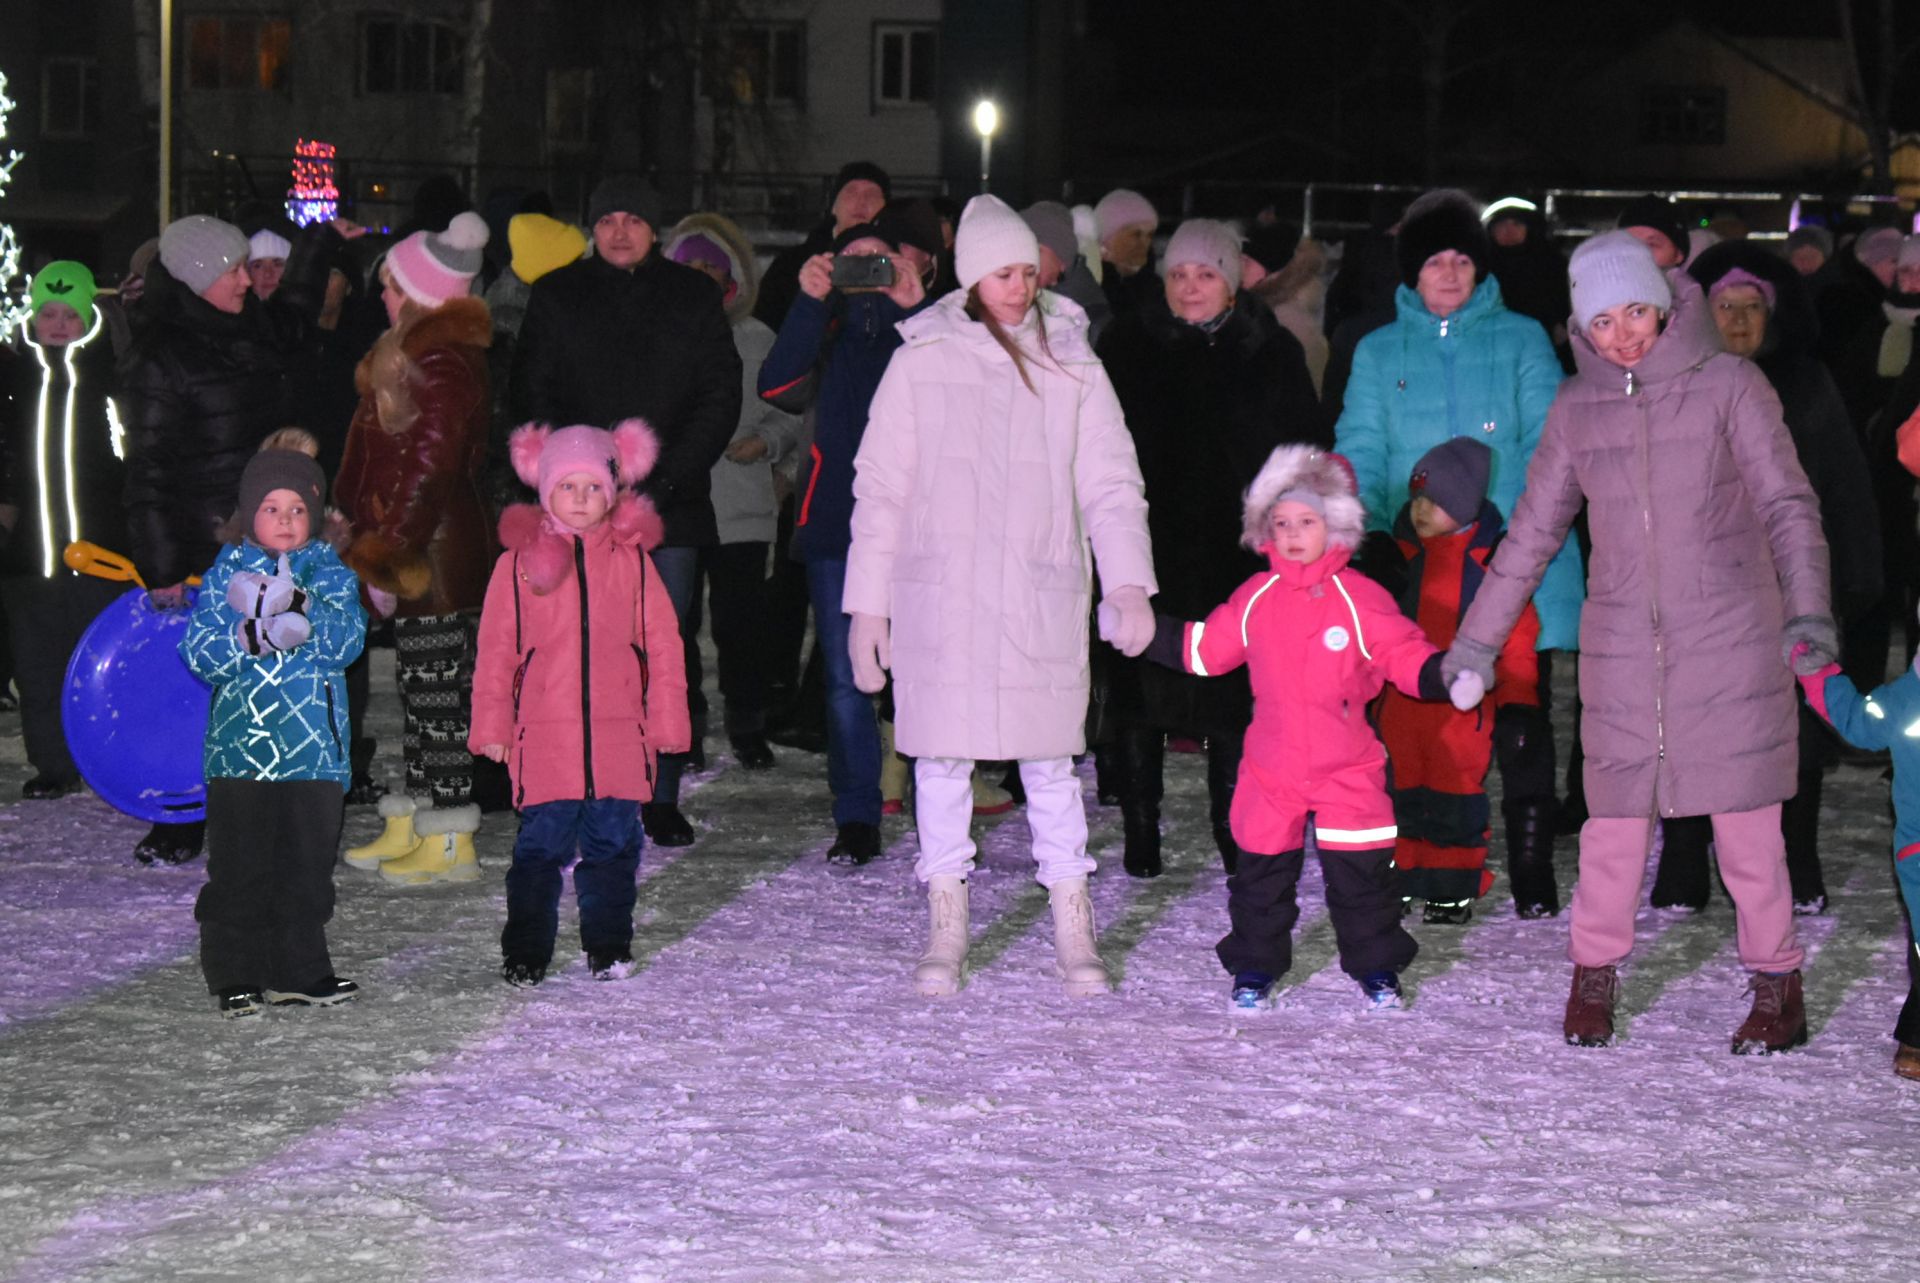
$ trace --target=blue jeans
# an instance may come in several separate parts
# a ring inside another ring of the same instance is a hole
[[[836,826],[857,822],[878,826],[881,816],[880,766],[881,756],[879,733],[872,697],[856,688],[848,645],[850,619],[841,607],[847,565],[844,560],[819,560],[806,562],[807,581],[816,623],[816,645],[822,657],[826,698],[829,787],[834,797],[833,818]]]
[[[636,896],[635,880],[644,840],[636,801],[622,799],[568,800],[532,805],[520,810],[520,826],[506,878],[508,918],[500,940],[504,958],[544,966],[551,960],[557,934],[558,908],[566,864],[580,856],[574,873],[582,946],[589,954],[620,956],[630,952]]]
[[[699,567],[700,549],[695,547],[658,547],[650,555],[673,604],[687,650],[697,652],[697,646],[686,637],[696,592],[700,584]],[[677,805],[682,772],[688,755],[663,753],[658,756],[652,802]],[[692,687],[699,670],[697,662],[688,665],[690,714],[697,701],[697,693]],[[696,739],[704,729],[704,717],[694,717],[693,723]],[[697,705],[704,713],[704,703]]]

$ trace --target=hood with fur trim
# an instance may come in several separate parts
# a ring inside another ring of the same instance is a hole
[[[1267,544],[1271,511],[1288,491],[1307,490],[1319,496],[1324,504],[1329,548],[1352,553],[1365,534],[1365,508],[1357,497],[1353,467],[1342,455],[1306,445],[1285,445],[1275,449],[1248,489],[1243,510],[1242,546],[1259,553]]]
[[[730,219],[718,213],[694,213],[681,220],[661,239],[670,256],[674,243],[690,235],[701,235],[713,241],[726,251],[731,259],[731,274],[736,286],[733,296],[724,304],[729,321],[736,325],[754,312],[759,290],[759,270],[751,242],[744,231]]]

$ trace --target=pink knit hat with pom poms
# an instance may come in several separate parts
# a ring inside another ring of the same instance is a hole
[[[519,503],[502,512],[499,529],[502,545],[522,558],[522,568],[536,593],[548,593],[565,576],[571,564],[570,544],[551,516],[549,501],[554,488],[564,477],[585,471],[601,480],[615,500],[609,519],[616,540],[649,548],[658,546],[663,536],[662,523],[652,504],[632,491],[651,472],[659,453],[658,441],[642,420],[630,418],[609,431],[583,425],[556,430],[533,423],[519,428],[510,436],[509,455],[518,476],[539,494],[539,507]]]

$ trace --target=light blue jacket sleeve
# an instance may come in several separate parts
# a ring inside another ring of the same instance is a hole
[[[1388,473],[1387,409],[1380,360],[1381,336],[1393,331],[1390,325],[1363,338],[1357,346],[1341,415],[1335,427],[1335,449],[1352,463],[1366,511],[1368,529],[1389,531],[1399,506],[1392,501],[1393,482]]]

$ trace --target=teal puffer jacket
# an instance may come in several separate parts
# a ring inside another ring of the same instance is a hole
[[[1354,466],[1371,528],[1387,532],[1404,502],[1413,465],[1431,448],[1454,436],[1471,436],[1492,448],[1494,459],[1487,497],[1510,519],[1563,372],[1546,332],[1536,321],[1507,310],[1496,279],[1482,280],[1464,306],[1443,320],[1429,312],[1415,290],[1402,286],[1396,293],[1397,320],[1365,337],[1357,348],[1341,416],[1336,427],[1336,447]],[[1541,623],[1539,649],[1576,648],[1584,581],[1577,543],[1570,537],[1551,565],[1534,599]]]
[[[309,596],[305,611],[313,630],[308,641],[289,651],[255,659],[242,648],[235,634],[240,616],[226,602],[229,580],[242,570],[275,574],[278,558],[250,542],[225,548],[205,579],[180,651],[190,668],[215,690],[205,741],[204,760],[206,777],[260,780],[333,780],[345,788],[350,780],[349,727],[343,669],[362,653],[367,617],[359,599],[359,581],[324,540],[314,539],[287,555],[294,580]]]

